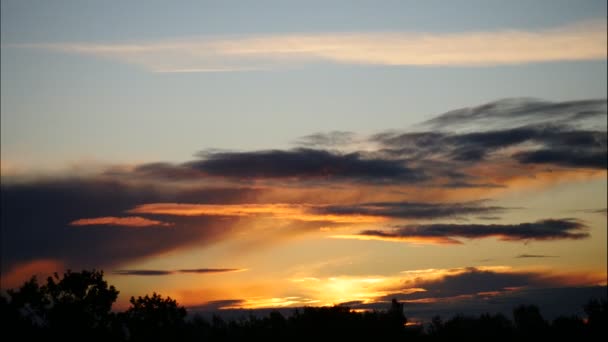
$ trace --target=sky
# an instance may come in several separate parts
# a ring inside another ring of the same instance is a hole
[[[158,291],[200,311],[345,304],[358,308],[377,308],[397,297],[422,314],[430,310],[448,310],[459,303],[468,308],[491,308],[491,303],[564,298],[584,298],[594,286],[607,285],[606,1],[259,1],[120,1],[1,1],[1,69],[2,289],[17,286],[31,275],[86,268],[104,269],[107,279],[121,291],[116,307],[125,308],[129,297]]]

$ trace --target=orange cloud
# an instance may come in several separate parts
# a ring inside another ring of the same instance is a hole
[[[368,223],[385,221],[385,219],[381,217],[365,215],[345,215],[317,214],[309,211],[313,206],[305,204],[248,204],[230,205],[208,204],[154,203],[137,206],[128,213],[185,216],[266,216],[278,219],[306,221],[328,221],[338,223]]]
[[[141,228],[141,227],[158,226],[170,226],[173,224],[155,220],[153,220],[137,216],[123,217],[115,217],[107,216],[109,217],[88,218],[80,219],[70,222],[70,225],[75,226],[103,225],[119,226]]]

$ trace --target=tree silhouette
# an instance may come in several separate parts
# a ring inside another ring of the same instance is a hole
[[[69,272],[49,278],[41,286],[35,277],[24,283],[19,289],[7,291],[8,297],[0,296],[0,317],[4,334],[21,340],[98,341],[229,341],[260,340],[264,341],[325,340],[367,341],[382,340],[437,341],[471,340],[476,341],[524,341],[576,339],[585,340],[605,340],[608,326],[608,305],[605,299],[589,301],[584,307],[587,317],[586,321],[574,315],[558,317],[550,323],[544,320],[538,307],[531,305],[520,305],[513,310],[513,322],[502,314],[473,316],[457,315],[445,321],[438,316],[434,317],[426,332],[420,327],[405,327],[406,320],[403,303],[393,299],[385,310],[357,311],[346,306],[308,307],[297,309],[290,315],[274,310],[264,316],[251,313],[248,318],[228,319],[215,315],[209,320],[196,316],[186,320],[187,311],[173,299],[155,293],[141,297],[131,297],[129,309],[120,313],[112,313],[111,308],[119,293],[103,279],[103,271]]]
[[[590,331],[593,336],[604,336],[608,335],[608,301],[605,299],[600,300],[592,299],[584,306],[584,310],[587,315],[587,320]]]
[[[534,305],[520,305],[513,310],[514,321],[520,338],[532,340],[533,339],[542,338],[547,332],[548,324],[543,318],[538,307]]]
[[[17,290],[7,290],[10,300],[5,304],[7,315],[12,316],[12,320],[21,327],[27,326],[42,331],[45,335],[60,336],[65,339],[105,340],[109,337],[114,316],[111,312],[111,308],[119,293],[113,286],[109,286],[103,278],[103,271],[92,271],[72,272],[68,270],[61,279],[56,272],[53,277],[48,277],[45,285],[40,286],[34,276]]]
[[[184,307],[178,305],[176,300],[171,299],[170,297],[164,298],[160,294],[153,293],[152,296],[139,297],[137,298],[131,297],[130,301],[131,305],[124,314],[127,327],[132,341],[168,340],[179,340],[184,338],[180,332],[183,328],[185,324],[186,311]]]

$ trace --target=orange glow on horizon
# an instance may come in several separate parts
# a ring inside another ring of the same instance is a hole
[[[12,268],[9,272],[3,272],[0,278],[1,283],[1,287],[3,290],[11,288],[15,288],[21,286],[24,282],[29,280],[33,276],[37,277],[39,284],[45,281],[46,277],[51,275],[56,272],[61,273],[65,268],[63,263],[57,260],[47,259],[40,259],[21,263]]]

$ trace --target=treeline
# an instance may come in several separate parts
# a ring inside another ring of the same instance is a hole
[[[18,289],[7,291],[7,296],[1,296],[0,302],[3,339],[10,336],[12,340],[92,341],[273,341],[306,340],[373,341],[382,339],[420,341],[450,341],[462,339],[496,341],[515,341],[557,339],[605,340],[608,331],[607,300],[590,300],[584,307],[587,316],[583,318],[575,316],[558,318],[548,323],[535,306],[519,306],[513,310],[513,321],[501,314],[486,314],[476,317],[458,315],[445,321],[436,316],[427,326],[407,325],[402,304],[394,300],[385,311],[356,312],[345,306],[321,307],[308,307],[294,310],[293,314],[286,317],[276,310],[263,317],[252,316],[245,318],[227,321],[216,315],[207,320],[199,316],[187,317],[187,310],[172,299],[155,294],[131,299],[129,308],[123,312],[112,312],[111,308],[118,295],[118,291],[103,279],[103,272],[96,271],[68,272],[62,276],[49,277],[45,284],[39,284],[34,277]]]

